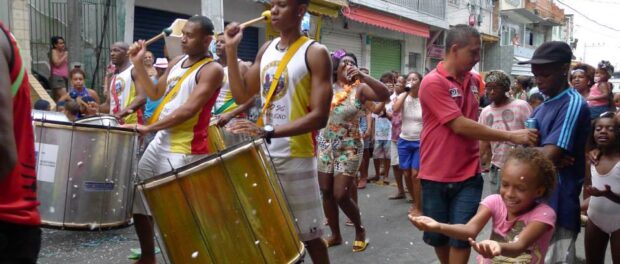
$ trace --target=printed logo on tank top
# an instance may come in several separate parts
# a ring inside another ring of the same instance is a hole
[[[277,68],[280,62],[281,61],[273,61],[266,65],[262,70],[265,74],[262,81],[262,91],[263,97],[267,97],[270,88]],[[288,70],[289,69],[285,68],[282,73],[279,80],[278,85],[271,99],[272,104],[285,96],[288,88]]]
[[[289,84],[288,71],[286,67],[282,73],[275,91],[271,99],[270,104],[266,112],[267,121],[271,123],[275,120],[284,120],[288,119],[289,107],[288,102],[277,102],[281,99],[284,98],[287,93]],[[262,70],[265,74],[262,78],[261,82],[262,84],[262,96],[266,98],[267,97],[273,81],[275,73],[280,61],[273,61],[265,66]]]
[[[115,88],[116,92],[120,99],[121,96],[120,95],[123,91],[125,87],[126,82],[122,77],[118,76],[116,77]]]

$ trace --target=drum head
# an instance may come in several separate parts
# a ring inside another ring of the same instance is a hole
[[[32,119],[36,121],[51,121],[66,122],[70,122],[69,120],[64,113],[60,112],[49,111],[35,110],[33,108],[32,113]]]
[[[99,116],[95,116],[77,120],[75,123],[80,124],[85,124],[98,125],[108,127],[115,127],[119,126],[118,120],[113,116],[111,115],[101,115]]]

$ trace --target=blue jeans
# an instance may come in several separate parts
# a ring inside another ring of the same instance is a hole
[[[438,222],[452,224],[466,224],[476,213],[480,203],[484,180],[480,174],[476,175],[462,182],[448,183],[436,182],[428,180],[421,180],[423,202],[422,207],[424,215],[432,218]],[[423,239],[426,243],[434,247],[439,247],[447,245],[457,248],[467,248],[470,246],[468,241],[457,240],[438,233],[424,232]]]

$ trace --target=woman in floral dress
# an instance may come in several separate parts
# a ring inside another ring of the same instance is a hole
[[[389,99],[389,93],[386,86],[370,76],[358,71],[356,55],[339,50],[332,55],[334,63],[335,72],[333,89],[334,95],[332,100],[330,117],[327,126],[323,129],[318,138],[319,149],[318,159],[319,182],[321,189],[324,209],[332,235],[327,240],[328,247],[343,243],[339,227],[338,214],[338,206],[342,209],[346,216],[353,222],[356,234],[353,246],[353,252],[364,251],[367,245],[365,230],[361,223],[360,213],[357,204],[352,200],[348,188],[352,188],[354,180],[360,164],[363,151],[363,140],[359,130],[359,118],[364,115],[364,104],[368,101],[385,101]]]

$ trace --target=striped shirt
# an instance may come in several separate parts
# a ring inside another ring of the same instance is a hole
[[[564,153],[576,159],[572,165],[558,169],[557,185],[549,201],[549,205],[555,209],[557,216],[557,225],[576,232],[580,231],[580,210],[579,195],[582,188],[585,171],[585,147],[590,128],[590,113],[587,104],[579,93],[573,88],[569,88],[554,97],[547,100],[533,112],[532,117],[538,120],[541,146],[554,145],[562,149]]]

